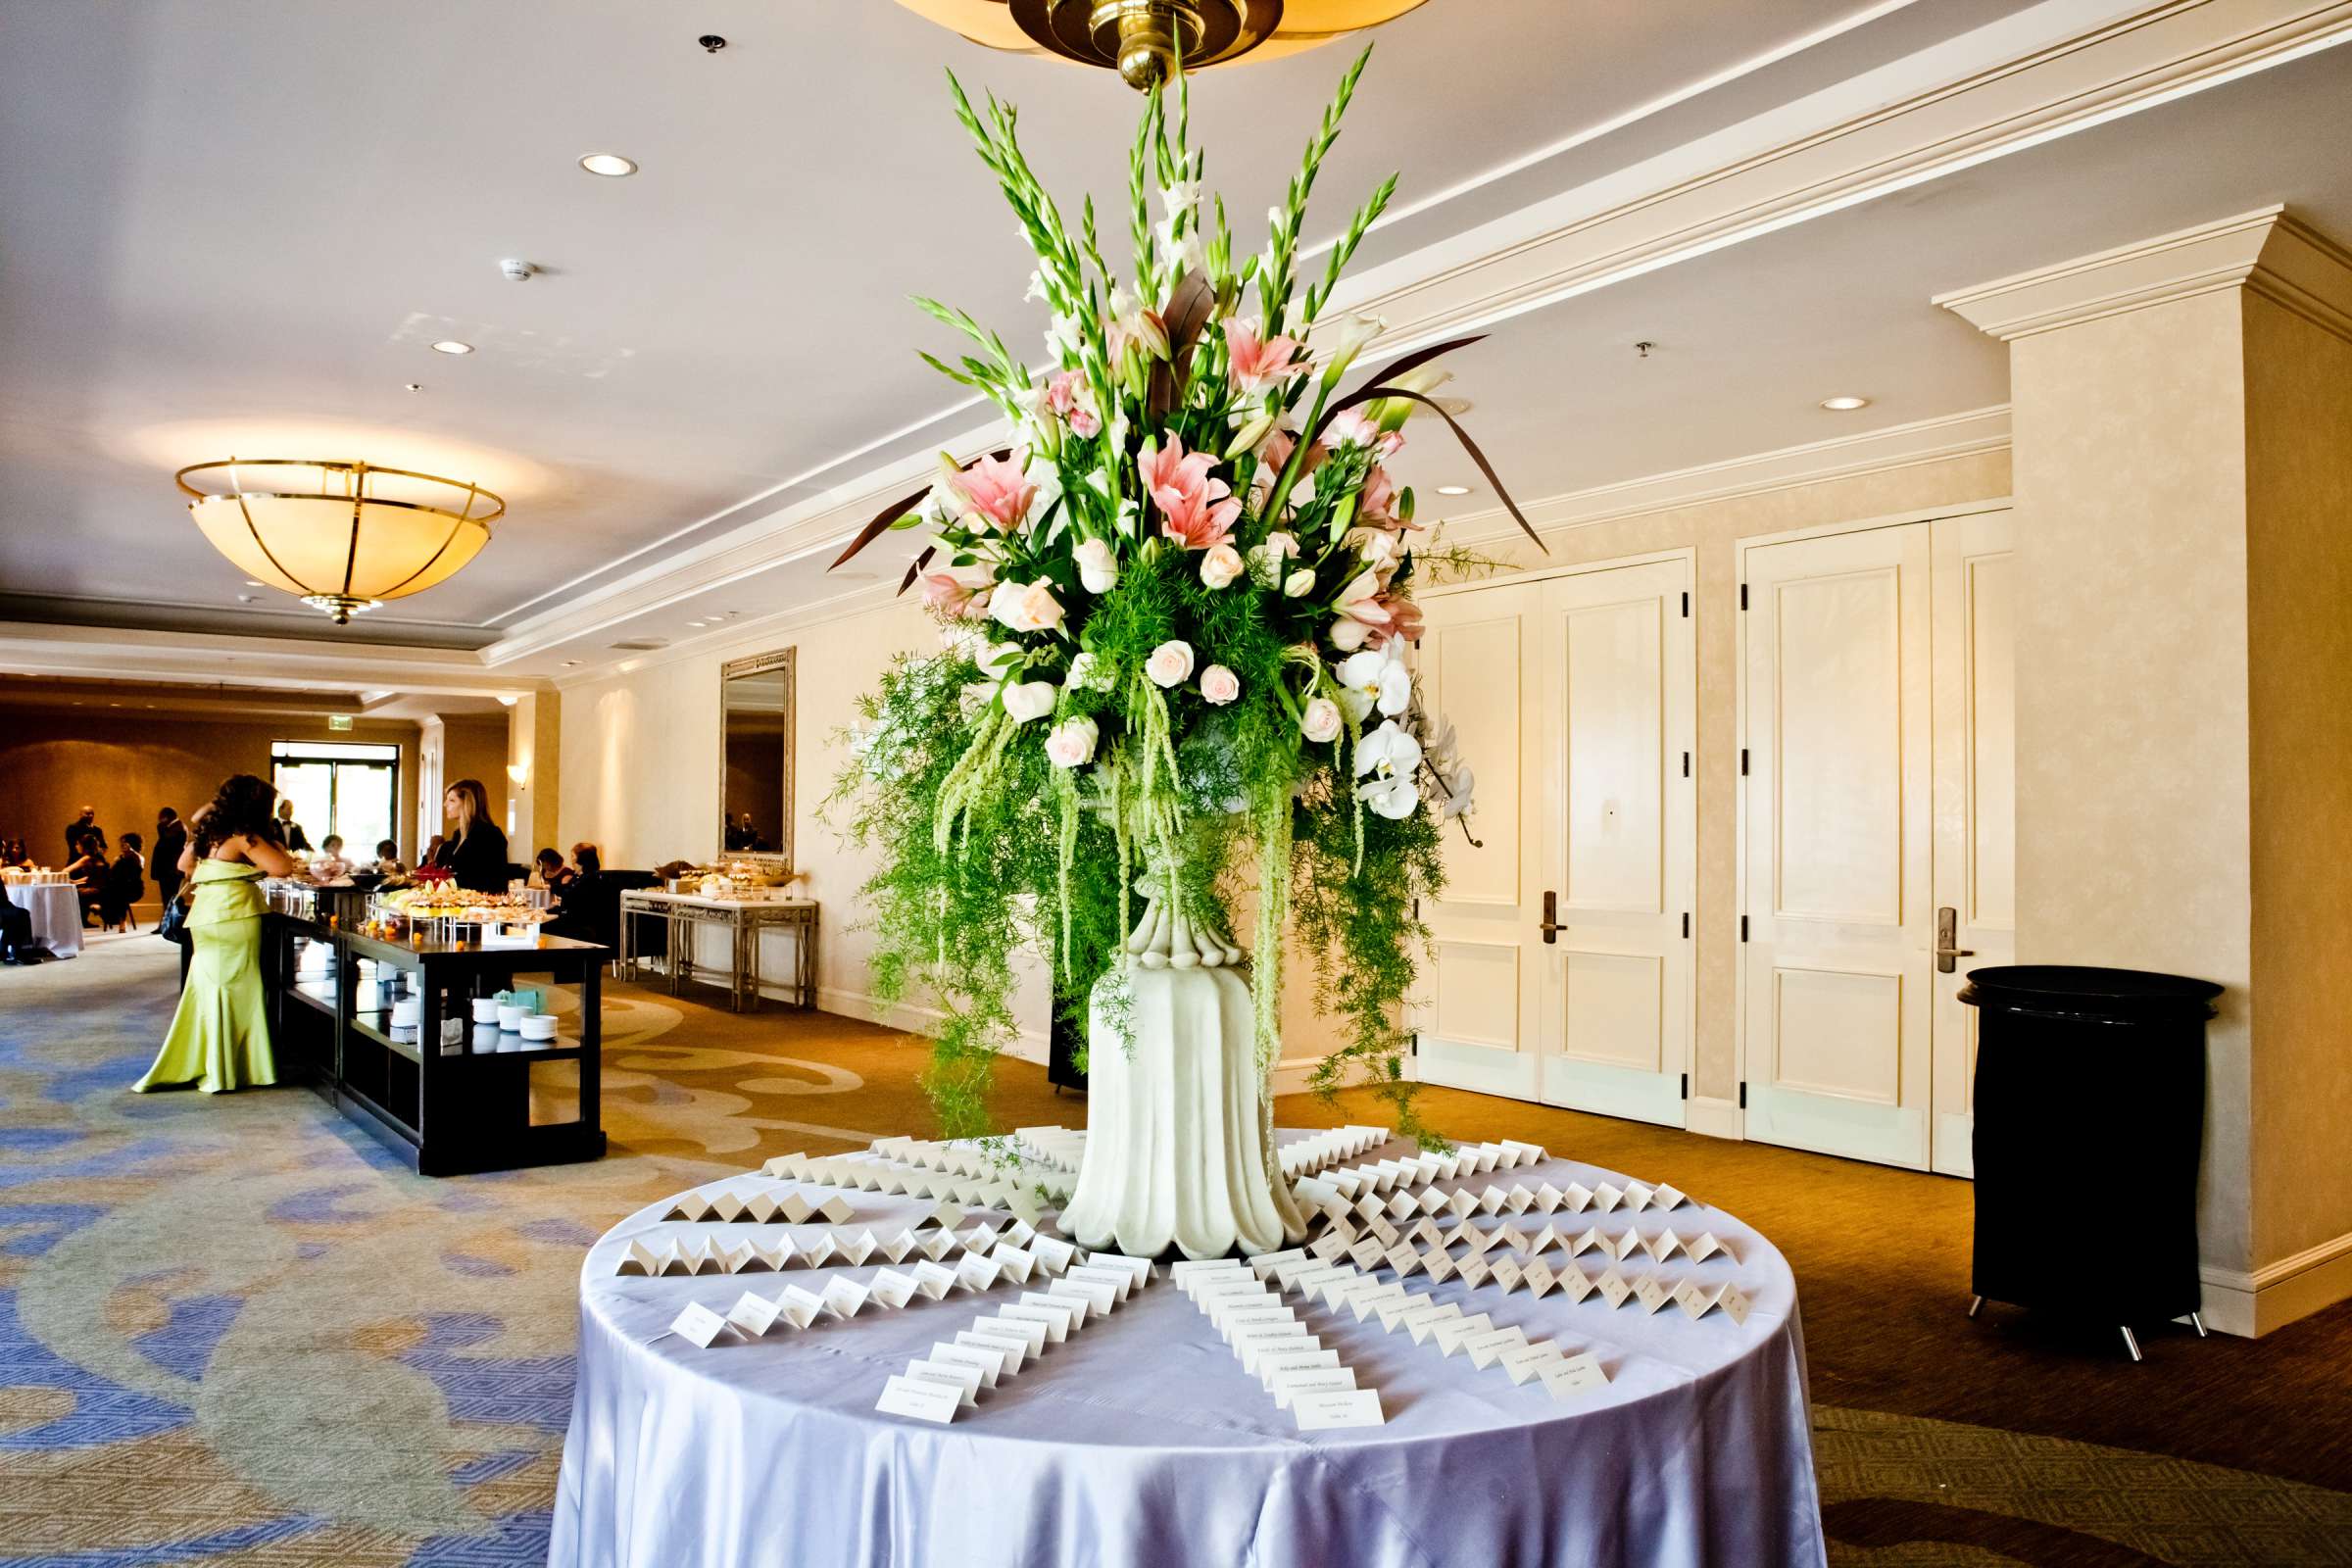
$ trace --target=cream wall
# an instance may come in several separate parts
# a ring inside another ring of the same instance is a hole
[[[2265,1269],[2292,1269],[2352,1232],[2352,1163],[2344,1145],[2352,1124],[2352,343],[2256,294],[2243,299],[2246,492],[2252,986],[2260,1016],[2252,1066],[2252,1258]]]
[[[609,865],[645,866],[673,858],[708,859],[717,852],[718,671],[726,662],[789,646],[798,648],[796,864],[808,873],[805,891],[823,905],[819,1001],[829,1009],[871,1016],[864,964],[871,946],[855,928],[858,890],[869,868],[818,814],[840,761],[834,740],[894,652],[930,645],[935,628],[910,602],[808,623],[781,622],[604,679],[565,686],[562,703],[562,814],[568,832],[604,842]],[[2010,486],[2007,454],[1993,451],[1778,489],[1553,532],[1541,559],[1528,547],[1493,547],[1489,553],[1543,567],[1688,547],[1696,549],[1699,758],[1698,1062],[1693,1094],[1729,1103],[1737,1097],[1736,1033],[1737,587],[1736,541],[1762,534],[2002,497]],[[1308,967],[1295,961],[1285,1001],[1286,1063],[1319,1056]],[[1049,1004],[1042,983],[1026,997],[1022,1014],[1036,1050]],[[773,958],[765,972],[786,972]]]

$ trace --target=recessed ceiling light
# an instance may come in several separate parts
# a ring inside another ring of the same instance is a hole
[[[638,172],[638,165],[626,157],[610,153],[594,153],[578,159],[580,167],[591,173],[608,177],[625,177]]]
[[[1439,495],[1452,497],[1464,496],[1471,493],[1471,488],[1463,485],[1441,485],[1435,488]]]
[[[456,340],[439,340],[430,345],[435,351],[449,355],[460,356],[473,353],[473,345]]]
[[[1837,412],[1848,412],[1861,409],[1868,406],[1871,400],[1863,397],[1850,395],[1840,395],[1822,400],[1820,407],[1825,410]]]
[[[579,660],[574,659],[563,661],[563,667],[575,667],[581,662]]]
[[[686,624],[690,627],[700,628],[707,624],[706,620],[697,619],[687,621]]]
[[[259,579],[248,579],[243,580],[248,586],[257,587],[263,587],[267,585]]]

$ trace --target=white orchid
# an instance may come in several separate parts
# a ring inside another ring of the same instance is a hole
[[[1355,751],[1355,775],[1364,782],[1357,785],[1356,797],[1380,815],[1394,820],[1409,816],[1420,801],[1413,777],[1422,756],[1420,744],[1392,718],[1358,741]]]
[[[1338,670],[1339,700],[1359,724],[1375,710],[1391,718],[1404,712],[1412,698],[1411,673],[1398,656],[1396,642],[1393,639],[1384,649],[1356,652],[1341,662]]]

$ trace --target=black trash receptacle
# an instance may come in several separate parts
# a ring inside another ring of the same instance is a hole
[[[1974,1138],[1976,1218],[1972,1289],[1978,1297],[2120,1325],[2136,1359],[2130,1325],[2191,1315],[2200,1306],[2195,1206],[2205,1091],[2205,1026],[2222,986],[2181,976],[2096,967],[2019,965],[1973,970],[1958,999],[1979,1008]]]

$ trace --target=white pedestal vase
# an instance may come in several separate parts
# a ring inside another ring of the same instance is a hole
[[[1305,1226],[1273,1155],[1270,1102],[1263,1098],[1255,1055],[1252,995],[1237,970],[1242,955],[1203,908],[1180,908],[1156,871],[1145,880],[1150,902],[1129,942],[1122,972],[1098,984],[1090,1010],[1089,1131],[1079,1180],[1058,1224],[1083,1246],[1155,1257],[1173,1247],[1194,1259],[1272,1250],[1303,1239]],[[1124,981],[1127,1030],[1116,1027],[1117,987]]]

